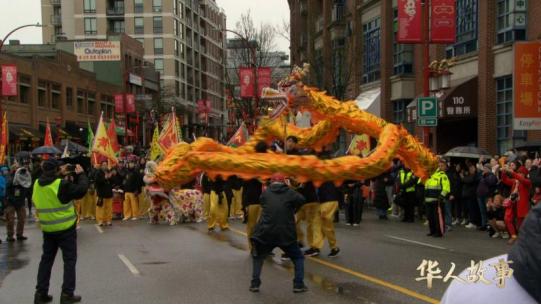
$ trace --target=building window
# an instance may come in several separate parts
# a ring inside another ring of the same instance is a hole
[[[20,76],[19,77],[19,102],[23,104],[29,104],[30,100],[30,95],[31,81],[30,77]]]
[[[173,23],[174,33],[175,36],[179,36],[178,23],[176,19],[173,19]]]
[[[380,79],[380,17],[373,20],[364,24],[363,25],[364,46],[363,55],[363,83],[369,83]]]
[[[41,107],[46,107],[47,103],[47,85],[45,82],[41,81],[39,81],[38,84],[38,106]]]
[[[414,125],[413,123],[408,123],[407,120],[407,107],[411,102],[413,100],[402,99],[404,100],[399,100],[393,101],[393,122],[398,125],[402,124],[407,131],[411,133],[413,133]]]
[[[162,17],[154,17],[153,19],[153,23],[154,33],[163,33],[163,22]]]
[[[73,109],[73,89],[68,87],[66,89],[66,104],[67,108]]]
[[[175,56],[177,56],[178,58],[179,54],[179,41],[175,40],[174,43],[174,52]]]
[[[141,42],[141,43],[143,47],[143,51],[145,47],[145,42],[144,38],[136,38],[137,41]]]
[[[180,76],[180,62],[176,60],[175,61],[175,75],[178,79]]]
[[[84,28],[85,34],[97,34],[97,19],[95,18],[84,18]]]
[[[88,99],[87,97],[88,105],[88,115],[94,115],[94,110],[96,95],[93,93],[88,93]]]
[[[180,4],[179,15],[180,19],[184,19],[184,6],[182,2],[178,3]]]
[[[332,41],[332,56],[333,74],[333,94],[338,98],[342,98],[341,94],[345,93],[344,86],[346,86],[346,77],[348,73],[347,60],[347,55],[345,50],[346,42],[345,38],[339,38]]]
[[[135,18],[134,19],[134,33],[137,34],[144,34],[144,18],[142,17],[137,17]]]
[[[162,12],[162,0],[153,0],[153,12]]]
[[[456,0],[456,43],[446,49],[446,57],[451,58],[455,56],[460,56],[477,51],[478,49],[478,0]]]
[[[184,34],[184,28],[182,24],[180,24],[179,36],[182,41],[185,37]]]
[[[161,38],[154,38],[154,54],[163,54],[163,39]]]
[[[80,90],[78,90],[77,93],[77,111],[79,114],[83,114],[84,112],[84,92]]]
[[[125,21],[113,21],[112,24],[112,32],[115,33],[125,33]]]
[[[497,25],[497,43],[501,44],[514,41],[525,41],[527,38],[526,34],[527,16],[526,12],[527,10],[527,0],[498,0],[497,11],[498,20]]]
[[[397,43],[398,23],[398,8],[393,11],[394,18],[393,35],[393,75],[405,74],[409,73],[413,73],[414,48],[413,44],[401,44]]]
[[[163,76],[164,72],[164,60],[162,59],[155,59],[154,62],[155,70],[160,73],[161,76]]]
[[[181,72],[180,70],[181,74],[181,78],[184,79],[186,78],[185,68],[185,64],[183,62],[181,65]]]
[[[96,0],[84,0],[84,13],[96,13]]]
[[[320,49],[316,49],[314,53],[314,57],[316,65],[317,73],[316,72],[317,82],[318,84],[319,86],[321,90],[324,85],[323,80],[323,74],[325,63],[324,65],[323,56],[323,50],[322,48]]]
[[[507,76],[496,80],[497,84],[496,116],[496,122],[497,134],[496,136],[498,152],[502,153],[515,146],[514,139],[525,140],[526,138],[526,131],[513,131],[513,80],[512,76]]]
[[[52,85],[52,91],[51,89],[52,97],[51,102],[52,109],[60,109],[61,97],[61,85]]]
[[[173,7],[175,17],[177,14],[178,16],[178,2],[177,0],[173,0]]]
[[[144,7],[143,0],[134,0],[134,12],[136,13],[140,13],[144,12]]]

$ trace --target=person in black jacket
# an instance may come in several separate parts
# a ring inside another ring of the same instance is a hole
[[[387,184],[392,181],[392,177],[390,176],[390,172],[386,172],[386,173],[371,179],[373,183],[373,189],[374,195],[373,206],[376,207],[377,214],[380,220],[388,220],[387,211],[390,207],[390,203],[387,195],[386,188]]]
[[[452,225],[465,225],[467,216],[467,209],[466,208],[467,204],[466,200],[463,195],[463,183],[462,178],[464,175],[465,171],[462,166],[464,166],[460,163],[455,166],[454,180],[456,184],[456,190],[454,194],[455,220]]]
[[[203,219],[206,220],[208,219],[210,210],[210,197],[212,185],[211,181],[206,173],[203,173],[201,179],[201,183],[203,194]]]
[[[414,223],[414,210],[415,204],[417,200],[416,191],[416,186],[418,179],[411,170],[407,166],[403,166],[399,171],[396,178],[396,186],[397,192],[395,200],[395,204],[401,202],[404,210],[404,216],[401,222],[407,222]]]
[[[17,240],[25,240],[28,238],[23,235],[26,216],[25,200],[32,184],[31,176],[26,167],[20,168],[14,165],[12,168],[11,174],[6,177],[6,214],[7,220],[6,224],[7,230],[7,236],[6,241],[15,241],[14,237],[15,233],[14,227],[15,221],[15,215],[17,215],[17,230],[16,234]]]
[[[111,171],[108,170],[108,165],[107,161],[103,161],[100,165],[100,170],[96,173],[95,180],[97,196],[96,209],[96,213],[97,221],[99,226],[104,226],[102,225],[111,226],[112,224],[112,219],[113,213],[112,209],[113,199],[113,189],[115,181],[112,175]]]
[[[320,204],[317,207],[316,213],[313,226],[314,234],[314,247],[306,251],[304,255],[311,256],[317,256],[323,247],[325,239],[327,237],[331,251],[328,257],[336,257],[340,251],[336,240],[334,224],[334,215],[338,209],[339,190],[334,184],[334,182],[325,182],[318,188],[318,200]]]
[[[215,225],[218,223],[222,231],[229,231],[228,222],[228,207],[227,198],[231,198],[233,195],[230,188],[226,187],[226,181],[219,175],[211,184],[210,209],[209,217],[207,222],[208,226],[208,232],[214,232]]]
[[[342,192],[344,195],[345,211],[346,221],[346,225],[351,226],[359,226],[359,224],[362,219],[362,210],[363,200],[361,188],[363,184],[361,181],[347,180],[342,186]]]
[[[260,198],[262,194],[263,186],[263,182],[256,178],[254,178],[243,182],[242,191],[243,189],[242,200],[243,210],[248,212],[245,215],[245,220],[247,224],[246,232],[248,237],[248,243],[251,250],[252,246],[249,236],[250,237],[251,232],[259,219],[261,212]],[[267,144],[264,142],[259,142],[255,148],[256,153],[266,153],[267,149]]]
[[[469,217],[465,224],[466,228],[474,229],[481,225],[481,218],[479,206],[477,200],[477,190],[480,179],[480,176],[475,165],[470,165],[469,171],[465,172],[461,176],[463,187],[462,196],[466,201],[466,205],[467,213]]]
[[[129,158],[128,166],[124,179],[123,184],[124,196],[125,194],[124,207],[123,212],[124,216],[123,220],[138,220],[139,214],[139,202],[138,197],[141,186],[140,185],[141,178],[136,167],[136,161],[134,157]]]
[[[242,189],[243,183],[242,179],[235,175],[231,175],[227,180],[227,182],[230,187],[232,191],[233,196],[230,203],[229,208],[229,219],[243,219],[242,203],[243,191]]]
[[[298,211],[305,202],[305,199],[297,192],[291,189],[286,182],[283,174],[277,173],[272,176],[271,180],[271,184],[263,193],[261,197],[261,202],[262,212],[259,220],[251,233],[250,238],[253,244],[252,252],[253,260],[253,271],[250,291],[255,292],[259,292],[259,288],[261,284],[260,276],[264,261],[268,255],[272,252],[275,247],[281,248],[290,258],[294,264],[295,274],[293,289],[295,293],[308,291],[308,289],[304,284],[304,257],[297,243],[296,229],[295,224],[295,212]]]

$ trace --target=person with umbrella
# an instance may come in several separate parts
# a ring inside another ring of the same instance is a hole
[[[442,237],[444,232],[444,228],[442,210],[441,204],[445,203],[451,191],[450,182],[444,170],[447,167],[446,160],[440,160],[438,170],[425,182],[425,199],[430,232],[426,236]]]

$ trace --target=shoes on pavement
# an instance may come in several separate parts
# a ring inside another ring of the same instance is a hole
[[[452,227],[447,226],[446,228],[446,232],[451,232],[452,231]]]
[[[507,232],[505,232],[502,234],[502,238],[505,239],[509,239],[510,236],[509,235]]]
[[[96,224],[99,226],[105,226],[103,225],[105,224],[101,223]]]
[[[77,225],[76,230],[80,230],[81,228],[82,227],[78,226]]]
[[[108,226],[112,226],[112,223],[111,222],[107,222],[103,225]]]
[[[319,256],[320,252],[319,249],[313,248],[311,248],[307,250],[304,253],[305,257],[306,256],[312,257]]]
[[[434,233],[429,233],[425,236],[433,236],[436,234]]]
[[[142,220],[145,218],[142,216],[140,216],[139,219]]]
[[[8,237],[7,236],[6,241],[10,242],[14,242],[15,240],[15,238],[13,237]]]
[[[209,228],[208,231],[210,233],[215,232],[215,229],[213,228]]]
[[[303,284],[294,284],[293,291],[295,293],[300,293],[308,291],[308,287],[307,287]]]
[[[17,235],[17,240],[25,240],[29,239],[25,236],[22,235],[18,236]]]
[[[299,249],[300,247],[302,249],[304,246],[303,242],[298,242]]]
[[[458,219],[456,220],[451,224],[454,225],[460,225],[460,221]]]
[[[461,223],[461,225],[466,226],[468,223],[468,221],[464,219]]]
[[[440,233],[437,233],[432,236],[437,238],[438,237],[442,237],[444,236]]]
[[[81,296],[75,295],[67,295],[62,293],[60,303],[63,304],[72,304],[76,303],[81,302],[82,298]]]
[[[471,223],[469,223],[469,224],[465,226],[465,227],[469,229],[473,229],[477,228],[477,226]]]
[[[249,289],[252,292],[259,292],[260,290],[260,285],[258,285],[252,284]]]
[[[96,220],[96,218],[95,217],[91,217],[92,220]]]
[[[425,226],[429,225],[428,224],[428,220],[427,220],[422,224]]]
[[[360,224],[357,223],[353,224],[353,227],[359,227],[359,225]]]
[[[44,304],[52,302],[54,296],[50,295],[38,293],[35,293],[34,300],[34,304]]]
[[[517,239],[516,237],[511,237],[507,242],[507,244],[512,245],[514,244]]]
[[[130,219],[133,221],[138,220],[138,218],[134,217]]]
[[[346,226],[351,226],[353,224],[347,223],[346,222]]]
[[[231,230],[227,227],[228,228],[224,228],[220,230],[223,232],[226,232]]]
[[[233,216],[228,217],[229,220],[233,220],[236,218]]]
[[[485,227],[476,227],[477,230],[481,231],[485,231],[488,229]]]
[[[492,235],[491,238],[502,238],[502,235],[500,233],[496,233]]]
[[[392,214],[389,216],[396,218],[400,217],[399,216],[398,214]]]
[[[283,261],[289,261],[290,259],[290,258],[287,254],[283,253],[282,252],[281,259]]]
[[[130,219],[131,218],[126,217],[121,220],[126,221]]]
[[[337,257],[340,252],[340,249],[339,248],[335,248],[334,250],[333,248],[328,256],[329,257]]]

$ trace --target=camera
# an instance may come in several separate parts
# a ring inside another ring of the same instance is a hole
[[[76,166],[72,164],[67,164],[65,167],[66,171],[72,172],[75,171]]]
[[[20,173],[22,174],[26,174],[27,170],[26,168],[21,168]]]

